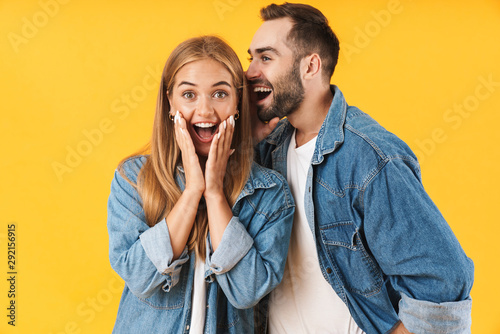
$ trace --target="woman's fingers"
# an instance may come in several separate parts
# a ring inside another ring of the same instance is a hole
[[[194,144],[193,143],[187,128],[186,122],[181,113],[178,110],[175,115],[174,120],[176,132],[176,138],[178,141],[179,146],[182,152],[189,154],[195,154]]]
[[[232,139],[234,132],[235,123],[234,116],[232,115],[228,118],[228,122],[227,131],[225,145],[225,152],[227,152],[229,153],[228,157],[231,153],[231,149]]]

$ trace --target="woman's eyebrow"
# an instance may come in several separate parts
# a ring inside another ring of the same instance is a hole
[[[220,81],[218,82],[214,84],[213,83],[213,87],[220,86],[220,85],[224,85],[230,87],[232,86],[227,82],[225,81]]]
[[[231,84],[226,81],[220,81],[218,82],[213,84],[212,87],[221,86],[219,85],[224,85],[230,87],[231,87]],[[182,85],[194,86],[194,87],[198,86],[196,84],[191,82],[186,81],[182,81],[176,86],[178,87]]]
[[[186,81],[182,81],[176,86],[178,87],[182,85],[197,86],[196,84]]]

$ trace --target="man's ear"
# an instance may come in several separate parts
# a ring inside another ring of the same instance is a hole
[[[307,56],[302,59],[302,68],[304,68],[303,78],[306,80],[309,80],[321,74],[321,59],[317,53],[313,53],[313,54]]]

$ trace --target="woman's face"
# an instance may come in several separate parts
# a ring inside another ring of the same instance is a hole
[[[223,65],[216,61],[211,59],[205,59],[192,62],[185,65],[177,72],[171,94],[169,94],[169,99],[171,110],[170,112],[175,114],[177,110],[181,113],[186,122],[187,128],[190,134],[197,153],[203,156],[207,156],[209,152],[211,141],[217,133],[219,124],[237,112],[238,94],[236,89],[232,84],[232,78],[230,73]]]

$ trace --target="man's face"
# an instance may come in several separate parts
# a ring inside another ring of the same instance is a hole
[[[251,63],[246,73],[252,89],[252,102],[256,104],[257,108],[258,116],[262,121],[268,121],[277,116],[281,118],[290,114],[297,110],[302,102],[304,97],[304,89],[301,81],[299,64],[301,60],[296,58],[292,51],[286,44],[286,38],[292,26],[291,20],[283,18],[264,22],[255,34],[248,51],[251,58]]]

